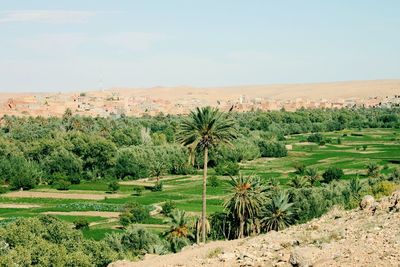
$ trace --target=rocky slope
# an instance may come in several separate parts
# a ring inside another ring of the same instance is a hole
[[[112,267],[154,266],[300,266],[400,266],[400,191],[396,191],[391,197],[385,198],[377,202],[372,197],[366,196],[360,204],[360,209],[349,211],[345,211],[335,208],[324,216],[306,224],[294,226],[280,232],[270,232],[266,234],[240,240],[211,242],[202,246],[192,246],[177,254],[171,254],[162,256],[146,255],[144,261],[134,262],[121,261],[111,264]]]

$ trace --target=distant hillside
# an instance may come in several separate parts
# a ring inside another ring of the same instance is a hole
[[[219,87],[200,88],[187,86],[173,87],[132,88],[113,88],[105,90],[91,90],[72,93],[0,93],[0,115],[24,115],[61,116],[68,107],[75,114],[91,116],[118,116],[123,115],[140,116],[145,114],[154,115],[161,112],[165,114],[184,114],[195,107],[208,105],[215,106],[226,110],[233,107],[238,111],[245,111],[254,109],[269,110],[277,110],[283,108],[290,110],[295,110],[302,107],[309,108],[334,108],[362,106],[366,107],[395,104],[400,104],[400,80],[376,80],[372,81],[358,81],[323,83],[299,84],[255,85],[243,86]]]

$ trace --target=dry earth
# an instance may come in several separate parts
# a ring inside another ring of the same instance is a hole
[[[82,211],[62,212],[54,212],[50,211],[48,212],[44,212],[41,214],[58,215],[77,216],[84,216],[95,217],[114,218],[119,218],[120,212],[110,212],[90,211]]]
[[[335,208],[322,217],[305,224],[292,227],[280,232],[273,231],[263,235],[240,240],[211,242],[202,246],[192,246],[177,254],[171,254],[160,256],[146,255],[143,261],[135,262],[120,261],[109,265],[113,267],[180,266],[194,267],[199,266],[219,266],[223,267],[234,266],[328,266],[400,266],[400,191],[396,191],[390,198],[384,198],[380,202],[376,202],[369,196],[363,199],[360,205],[362,209],[347,211]]]
[[[40,205],[32,204],[15,204],[9,203],[11,204],[0,204],[0,208],[10,208],[23,209],[36,208],[41,207]]]
[[[3,197],[18,198],[48,198],[69,199],[80,199],[97,200],[101,200],[105,198],[105,197],[110,198],[119,198],[124,196],[125,195],[117,194],[102,194],[68,193],[57,193],[45,192],[25,191],[13,191],[15,192],[10,192],[2,195]]]

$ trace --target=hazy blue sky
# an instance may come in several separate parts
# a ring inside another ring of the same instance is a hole
[[[99,87],[126,86],[132,87],[153,86],[193,85],[198,86],[335,81],[346,80],[400,78],[400,0],[355,0],[313,1],[303,0],[247,1],[223,0],[205,1],[151,0],[135,1],[67,0],[63,1],[21,0],[10,1],[0,0],[0,91],[52,91],[94,89]]]

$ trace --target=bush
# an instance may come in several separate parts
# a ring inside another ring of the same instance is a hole
[[[307,137],[307,141],[310,142],[317,143],[321,143],[324,139],[323,135],[319,133],[314,133]]]
[[[80,184],[81,182],[80,178],[78,177],[74,177],[70,178],[70,183],[73,184]]]
[[[163,189],[163,185],[162,181],[157,181],[153,187],[152,186],[151,191],[156,192],[162,191]]]
[[[3,186],[0,186],[0,194],[3,194],[7,192],[8,190],[8,188]]]
[[[109,183],[108,186],[108,190],[112,193],[114,193],[118,191],[120,187],[119,183],[117,181],[113,181]]]
[[[120,223],[124,226],[126,226],[131,223],[139,223],[143,222],[149,218],[150,217],[149,212],[149,208],[140,204],[136,202],[131,202],[133,203],[126,204],[124,208],[124,212],[120,215]]]
[[[134,186],[133,191],[135,193],[132,193],[138,196],[141,196],[144,189],[143,186]]]
[[[329,183],[333,181],[334,180],[338,180],[344,176],[344,173],[342,169],[335,167],[330,167],[324,172],[322,176],[323,178],[322,182],[327,183]]]
[[[220,185],[220,181],[217,176],[214,175],[208,178],[208,185],[212,187],[218,187]]]
[[[306,167],[304,163],[300,163],[298,162],[296,163],[295,163],[293,167],[295,168],[295,173],[300,175],[304,175],[306,170]]]
[[[76,220],[73,223],[75,227],[75,229],[79,230],[80,229],[88,229],[89,227],[89,222],[84,218],[80,218]]]
[[[57,190],[69,190],[69,188],[71,184],[70,182],[64,180],[60,180],[62,181],[57,182],[56,187]]]
[[[175,202],[174,202],[170,200],[169,200],[164,203],[163,203],[161,207],[162,207],[162,211],[161,211],[164,215],[168,216],[171,212],[173,210],[177,207],[176,206]]]
[[[258,143],[260,150],[262,158],[263,157],[283,157],[287,156],[287,150],[284,144],[277,142],[262,140]]]
[[[215,171],[217,175],[221,175],[234,176],[238,174],[240,169],[240,167],[238,163],[230,162],[224,162],[219,164],[215,167]]]

